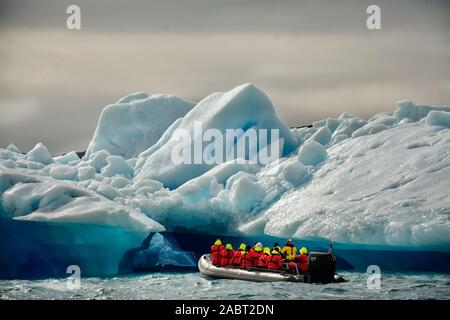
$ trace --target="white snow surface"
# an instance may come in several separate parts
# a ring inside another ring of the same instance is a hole
[[[202,145],[202,150],[213,145],[212,149],[225,147],[202,141],[201,133],[195,130],[196,123],[201,123],[203,132],[209,129],[217,129],[225,136],[226,129],[236,130],[241,129],[245,132],[250,129],[279,129],[279,138],[283,140],[284,146],[282,152],[285,156],[297,148],[297,143],[287,126],[278,119],[270,99],[260,90],[253,85],[247,83],[224,93],[215,93],[205,98],[194,107],[183,119],[177,128],[187,130],[192,138],[191,150],[194,150],[194,141],[200,141]],[[180,146],[184,142],[180,140],[178,135],[174,133],[156,150],[152,150],[151,154],[143,153],[139,158],[146,157],[146,159],[138,159],[140,163],[144,162],[137,176],[142,179],[149,178],[161,181],[166,187],[176,188],[188,181],[201,175],[216,165],[206,163],[194,164],[194,156],[191,157],[192,161],[188,164],[183,163],[177,164],[172,160],[172,151]],[[228,146],[222,152],[225,156],[229,151]]]
[[[355,139],[349,139],[328,148],[328,159],[313,173],[310,181],[297,189],[286,193],[283,197],[257,219],[259,223],[253,221],[254,226],[245,224],[240,228],[248,232],[263,233],[277,236],[305,238],[312,237],[322,237],[344,243],[353,243],[404,246],[448,246],[450,242],[450,157],[450,133],[448,129],[427,126],[422,123],[414,123],[396,126],[380,133]]]
[[[25,155],[12,144],[5,149],[0,149],[0,216],[5,219],[53,221],[106,225],[141,231],[184,230],[212,233],[242,232],[253,235],[263,234],[300,238],[321,237],[342,243],[439,248],[450,252],[450,132],[449,123],[450,107],[418,105],[408,101],[401,101],[393,113],[380,113],[367,120],[345,113],[338,118],[328,118],[315,122],[312,127],[289,129],[279,120],[269,99],[263,92],[249,83],[227,92],[210,95],[194,107],[177,98],[143,93],[132,94],[107,107],[100,118],[95,135],[84,158],[79,160],[74,151],[53,159],[44,144],[39,144]],[[280,159],[267,165],[253,164],[242,159],[234,159],[218,165],[178,165],[170,162],[170,151],[178,145],[174,133],[178,127],[192,131],[195,120],[201,120],[206,128],[226,129],[277,128],[286,145]],[[177,103],[186,106],[184,117],[170,107]],[[145,113],[140,119],[138,109]],[[118,121],[123,116],[126,121]]]
[[[0,218],[39,221],[53,221],[92,224],[119,227],[136,231],[159,232],[165,230],[162,226],[137,210],[129,207],[122,206],[86,189],[69,182],[59,181],[49,177],[23,173],[19,170],[2,170],[0,172],[0,191],[1,195],[0,212]]]
[[[101,113],[93,138],[87,149],[85,157],[88,158],[93,153],[100,150],[106,150],[112,155],[117,155],[127,158],[137,157],[140,153],[157,142],[166,129],[178,118],[182,117],[195,105],[192,102],[186,101],[172,95],[160,94],[152,94],[144,92],[136,92],[120,99],[114,104],[106,106]]]

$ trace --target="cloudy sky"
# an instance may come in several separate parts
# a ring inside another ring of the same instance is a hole
[[[367,118],[378,112],[394,110],[396,101],[407,99],[418,103],[450,105],[450,1],[392,1],[359,1],[187,0],[127,1],[107,0],[73,1],[52,0],[0,0],[0,148],[13,142],[25,152],[38,142],[43,142],[54,155],[73,150],[85,150],[93,133],[98,117],[103,107],[134,91],[171,93],[196,102],[214,91],[226,91],[242,83],[251,82],[266,92],[272,100],[280,117],[291,126],[305,125],[325,117],[335,117],[345,111]],[[366,8],[370,3],[381,6],[382,30],[368,30],[366,26]],[[71,31],[66,28],[66,7],[77,3],[81,8],[81,30]]]

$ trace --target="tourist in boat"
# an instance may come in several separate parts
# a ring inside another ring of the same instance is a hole
[[[261,242],[257,242],[254,246],[254,248],[259,248],[263,249],[262,243]]]
[[[220,266],[220,258],[221,260],[220,252],[225,249],[225,248],[220,239],[217,239],[211,247],[211,262],[213,265]]]
[[[233,258],[235,253],[231,244],[230,243],[226,244],[226,245],[224,250],[220,251],[220,266],[230,266]]]
[[[281,254],[275,249],[271,251],[271,257],[267,265],[269,270],[279,270],[282,268],[283,264]]]
[[[253,253],[251,251],[251,247],[248,245],[247,244],[245,252],[242,253],[241,266],[243,268],[250,268],[254,266],[254,262],[252,257]]]
[[[308,251],[306,247],[302,247],[300,250],[300,254],[295,257],[293,261],[289,262],[289,268],[292,273],[296,273],[296,272],[295,268],[297,263],[298,270],[303,273],[307,272],[308,270],[308,266],[309,256]]]
[[[263,256],[264,252],[263,253],[263,248],[261,243],[258,243],[260,244],[255,246],[253,251],[251,255],[251,257],[253,261],[253,265],[255,268],[258,264],[259,259]]]
[[[246,245],[245,243],[241,243],[238,250],[235,251],[231,263],[234,266],[239,266],[241,265],[242,257],[246,250]]]
[[[278,242],[275,242],[272,248],[271,247],[271,251],[275,249],[279,252],[281,253],[282,250]]]
[[[300,250],[300,255],[299,255],[295,257],[295,261],[297,262],[299,270],[302,272],[307,272],[308,270],[308,266],[309,256],[308,251],[306,247],[302,247]]]
[[[262,251],[264,252],[262,256],[259,259],[257,265],[257,267],[266,269],[268,266],[268,262],[269,262],[271,258],[270,249],[271,248],[267,247]]]
[[[258,243],[253,243],[255,244],[251,247],[250,252],[251,252],[253,253],[256,247],[261,247],[262,249],[262,245],[261,242],[256,242]]]
[[[296,255],[297,250],[294,244],[291,239],[288,239],[285,246],[282,250],[281,253],[284,259],[288,262],[293,261]]]

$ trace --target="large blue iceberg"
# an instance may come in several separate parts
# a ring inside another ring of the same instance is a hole
[[[391,270],[418,270],[450,272],[450,121],[450,107],[421,105],[408,101],[399,102],[394,112],[378,114],[367,120],[345,113],[338,118],[327,118],[302,128],[288,128],[278,117],[267,95],[251,84],[244,84],[224,93],[214,93],[196,104],[168,95],[132,94],[105,108],[101,115],[93,138],[83,159],[73,152],[55,158],[41,142],[24,155],[14,144],[0,150],[0,278],[16,278],[64,275],[68,265],[79,265],[84,275],[111,275],[138,269],[149,269],[164,265],[195,266],[195,260],[214,236],[222,236],[234,242],[262,239],[268,243],[290,237],[313,248],[325,250],[328,243],[334,240],[339,267],[359,269],[374,263]],[[255,161],[249,154],[233,154],[222,162],[190,163],[175,163],[171,157],[181,146],[179,130],[192,136],[187,147],[199,146],[208,151],[206,158],[210,159],[242,143],[253,130],[275,130],[279,133],[268,141],[259,140],[254,152],[259,156],[276,143],[282,146],[274,160],[264,163]],[[224,135],[229,128],[241,132],[221,149],[216,142],[195,134],[197,124]]]

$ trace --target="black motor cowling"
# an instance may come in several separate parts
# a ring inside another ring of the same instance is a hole
[[[316,283],[322,283],[324,284],[333,282],[336,268],[336,260],[335,256],[331,253],[315,252],[311,252],[309,256],[308,267],[308,272],[311,277],[311,282]]]

